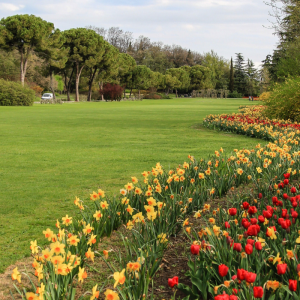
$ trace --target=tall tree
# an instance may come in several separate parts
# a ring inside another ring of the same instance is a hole
[[[244,94],[245,92],[246,79],[245,68],[245,63],[243,55],[240,53],[236,53],[236,57],[234,67],[234,80],[236,89],[238,93]]]
[[[88,94],[87,101],[91,101],[92,95],[92,88],[95,77],[101,85],[98,87],[102,88],[104,80],[106,82],[112,76],[117,75],[117,67],[118,63],[117,61],[119,53],[118,49],[108,43],[108,42],[104,41],[101,44],[101,51],[104,51],[102,58],[97,63],[93,65],[88,67],[88,85],[89,89]]]
[[[230,92],[232,93],[234,90],[234,74],[233,61],[231,57],[230,72],[229,87]]]
[[[177,90],[180,89],[186,89],[189,87],[190,83],[190,79],[189,74],[185,69],[181,67],[182,68],[172,68],[168,70],[167,70],[166,74],[169,74],[177,79],[174,84],[173,87],[175,89],[176,95],[176,99],[178,96]]]
[[[20,54],[20,80],[23,86],[24,85],[28,63],[31,54],[35,51],[42,51],[47,44],[47,40],[54,30],[54,25],[40,18],[33,15],[16,15],[9,17],[1,19],[0,24],[0,47],[8,51],[17,50]]]
[[[136,63],[134,59],[129,55],[124,53],[120,53],[119,55],[118,62],[118,76],[121,86],[123,86],[124,90],[124,99],[126,91],[125,90],[127,86],[128,86],[132,87],[130,85],[132,82],[133,73],[136,66]]]
[[[165,89],[166,87],[166,95],[170,94],[169,93],[169,90],[174,88],[180,86],[180,83],[178,79],[174,76],[173,76],[169,73],[170,74],[165,74],[163,80],[163,84],[162,84]]]
[[[63,34],[65,38],[64,46],[70,49],[68,59],[69,63],[73,65],[73,70],[75,73],[75,88],[76,96],[75,101],[79,101],[79,85],[80,77],[84,67],[92,68],[100,62],[105,52],[104,42],[103,38],[94,31],[89,29],[83,28],[77,28],[64,31]]]
[[[194,65],[194,62],[193,55],[190,49],[189,49],[187,54],[186,61],[187,65],[192,66]]]
[[[220,56],[215,52],[212,49],[212,51],[205,53],[204,54],[203,61],[202,65],[209,68],[211,77],[212,88],[217,89],[222,89],[228,85],[229,77],[229,61]]]
[[[204,66],[196,65],[192,67],[191,66],[189,74],[190,80],[190,88],[196,90],[211,88],[212,88],[212,85],[210,72],[209,68],[208,68]]]
[[[68,54],[69,50],[68,48],[64,48],[63,45],[65,41],[64,37],[57,28],[53,33],[52,32],[46,42],[47,43],[39,53],[37,53],[39,57],[43,58],[46,69],[45,75],[50,77],[49,88],[53,94],[53,98],[56,98],[55,94],[55,90],[53,86],[54,74],[55,70],[59,69],[59,70],[64,68],[68,58]]]
[[[148,89],[151,85],[151,79],[152,79],[151,75],[152,71],[148,68],[147,67],[142,65],[139,65],[135,67],[132,78],[133,86],[138,89],[139,95],[139,100],[140,98],[140,90],[143,89]]]
[[[246,90],[247,94],[252,96],[252,95],[257,93],[258,83],[258,73],[256,69],[252,60],[248,59],[247,62],[247,64],[245,68],[246,80]]]

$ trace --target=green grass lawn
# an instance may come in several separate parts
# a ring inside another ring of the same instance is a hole
[[[186,99],[150,100],[131,102],[74,103],[59,105],[35,105],[31,107],[0,107],[0,237],[0,271],[17,260],[30,254],[29,247],[30,240],[44,241],[41,231],[50,226],[54,227],[55,220],[68,213],[74,213],[73,200],[75,196],[86,198],[90,192],[100,187],[110,195],[118,193],[120,188],[134,176],[141,178],[141,172],[148,170],[158,161],[166,168],[172,167],[187,160],[189,153],[197,158],[206,157],[222,147],[228,151],[238,148],[255,146],[258,140],[208,130],[199,125],[207,114],[226,113],[237,111],[239,105],[249,104],[249,101],[240,99]]]

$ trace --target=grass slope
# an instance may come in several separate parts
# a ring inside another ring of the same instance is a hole
[[[186,99],[171,100],[147,100],[134,102],[108,103],[77,103],[58,105],[36,105],[32,107],[0,107],[0,237],[0,271],[17,260],[30,254],[29,241],[36,239],[43,242],[42,231],[48,227],[53,228],[56,218],[60,218],[67,213],[72,214],[74,210],[72,201],[76,195],[85,199],[91,191],[100,187],[110,194],[117,194],[132,175],[141,178],[140,172],[148,170],[159,161],[166,169],[186,160],[188,153],[197,157],[206,157],[222,147],[229,152],[234,148],[252,147],[259,141],[245,137],[210,131],[199,125],[207,114],[230,113],[237,110],[239,105],[249,104],[248,100]]]

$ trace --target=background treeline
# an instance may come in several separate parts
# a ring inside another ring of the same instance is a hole
[[[300,33],[300,0],[271,0],[268,4],[270,7],[270,13],[273,17],[274,22],[271,23],[271,27],[279,39],[278,44],[272,55],[268,55],[263,62],[262,70],[263,74],[263,84],[268,92],[264,97],[267,105],[266,115],[271,118],[290,119],[300,122]]]
[[[20,81],[23,86],[27,85],[39,95],[46,91],[57,92],[66,94],[69,101],[71,93],[75,93],[75,100],[80,101],[80,94],[84,94],[87,100],[98,99],[105,95],[106,84],[110,83],[110,89],[115,87],[119,91],[119,84],[125,90],[133,91],[140,95],[141,91],[150,89],[154,97],[156,89],[167,94],[171,91],[177,93],[188,93],[193,90],[210,89],[227,89],[231,91],[230,97],[239,97],[245,95],[258,95],[261,91],[261,73],[255,69],[253,62],[249,59],[245,61],[241,53],[237,53],[234,62],[217,55],[214,51],[202,54],[176,45],[169,46],[159,42],[152,42],[149,38],[141,36],[134,40],[132,32],[125,32],[116,26],[108,29],[89,26],[85,28],[79,28],[62,31],[55,29],[54,24],[33,15],[16,15],[0,20],[0,78],[9,81]]]

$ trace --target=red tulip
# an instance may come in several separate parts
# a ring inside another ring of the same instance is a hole
[[[248,210],[248,213],[251,215],[256,213],[257,212],[257,208],[254,206],[250,206]]]
[[[225,294],[221,294],[223,295],[218,295],[213,298],[216,300],[230,300],[230,299],[229,295]]]
[[[285,218],[287,214],[287,209],[282,209],[282,215],[281,213],[282,218]]]
[[[282,223],[280,224],[283,229],[287,229],[289,227],[286,221],[284,220],[280,222]]]
[[[245,247],[245,252],[249,255],[251,255],[253,251],[253,246],[251,244],[247,244]]]
[[[284,219],[282,218],[278,218],[278,223],[280,226],[283,221],[284,223]]]
[[[251,218],[250,221],[252,225],[258,224],[257,223],[258,220],[255,218]]]
[[[174,278],[169,278],[168,281],[168,285],[172,288],[176,285],[178,285],[179,278],[176,276],[172,277]]]
[[[288,179],[284,179],[283,183],[286,185],[290,184],[289,183],[289,180]]]
[[[260,199],[263,197],[262,193],[259,193],[258,196],[259,200]]]
[[[258,221],[261,223],[264,223],[265,222],[265,218],[261,215],[258,217]]]
[[[230,295],[229,298],[229,300],[238,300],[238,297],[234,295]]]
[[[198,255],[200,250],[200,246],[198,245],[193,245],[195,244],[191,245],[190,252],[191,250],[191,254],[196,255]]]
[[[249,236],[257,236],[258,232],[257,230],[257,226],[256,225],[252,225],[248,227],[247,234]]]
[[[294,193],[292,194],[296,193],[296,188],[294,187],[291,188],[291,193]]]
[[[228,228],[226,229],[230,228],[230,225],[228,221],[226,221],[225,224],[225,228]]]
[[[237,278],[242,281],[243,280],[245,279],[245,272],[247,272],[243,269],[237,269]]]
[[[285,193],[284,192],[283,197],[284,199],[288,199],[290,197]]]
[[[253,287],[253,290],[254,298],[258,298],[261,299],[263,297],[264,291],[262,287],[258,286],[259,287]]]
[[[268,219],[270,219],[272,216],[272,212],[268,210],[264,210],[263,212],[263,216]]]
[[[255,248],[259,251],[263,250],[262,249],[262,247],[261,242],[257,241],[255,244]]]
[[[242,248],[241,244],[239,243],[234,243],[233,250],[238,251],[236,252],[241,252]]]
[[[273,198],[272,196],[272,200],[273,204],[277,203],[278,199],[278,198],[274,196]]]
[[[242,225],[246,230],[251,224],[247,219],[243,219],[242,221]]]
[[[278,275],[282,275],[286,273],[287,265],[288,264],[278,264],[277,267],[277,271]]]
[[[297,269],[297,273],[300,272],[300,264],[298,264],[297,267],[296,271]]]
[[[231,208],[229,209],[229,213],[231,216],[235,216],[237,213],[237,209],[235,208]]]
[[[285,179],[289,179],[290,175],[290,173],[285,173],[287,174],[283,174],[283,175]]]
[[[242,204],[244,209],[246,210],[247,209],[251,206],[250,205],[248,202],[243,202],[243,204]]]
[[[247,239],[246,243],[252,245],[253,246],[255,241],[252,239]]]
[[[291,280],[290,278],[289,283],[289,289],[294,292],[297,290],[297,280]]]
[[[250,272],[246,272],[245,274],[245,278],[246,282],[250,283],[254,283],[256,279],[256,276],[258,276],[254,273]]]
[[[298,205],[296,201],[294,201],[293,200],[292,205],[294,208],[298,206],[296,205]]]
[[[229,269],[226,265],[222,264],[218,266],[218,271],[220,276],[223,277],[227,275]]]
[[[232,290],[234,295],[237,295],[238,291],[237,289],[233,288],[233,290]]]

